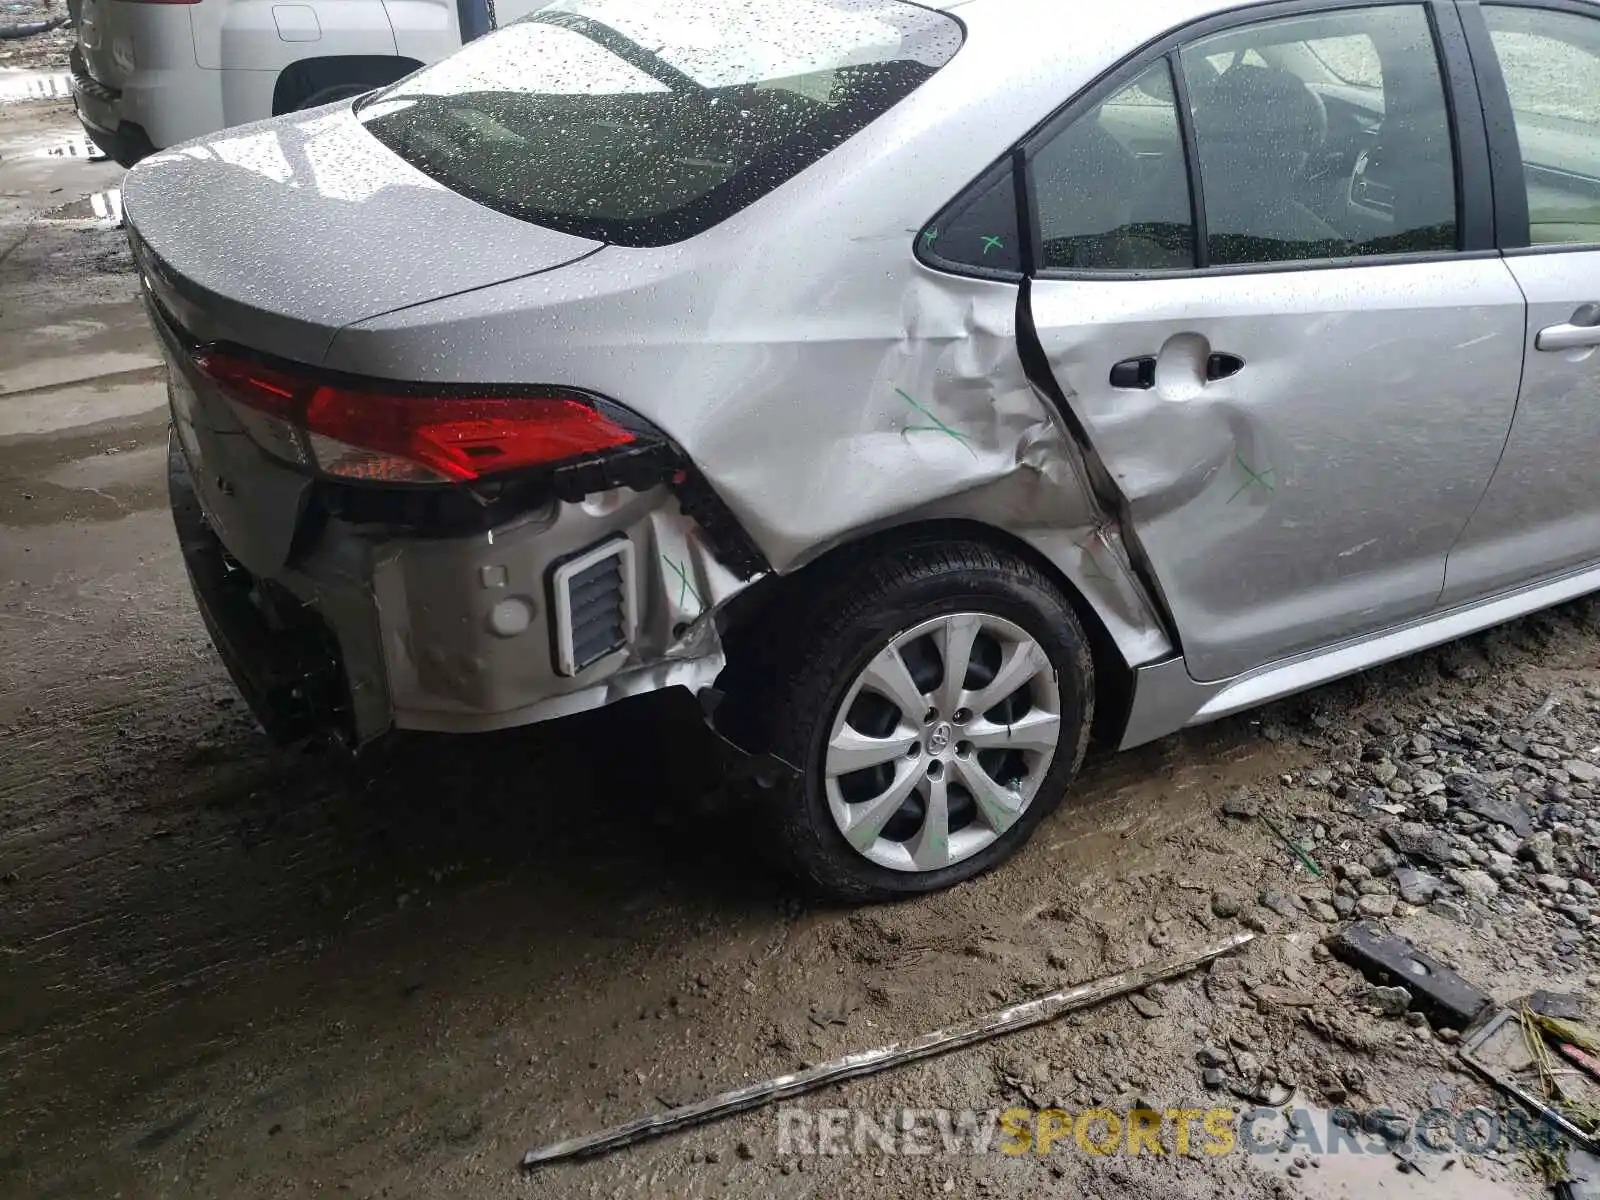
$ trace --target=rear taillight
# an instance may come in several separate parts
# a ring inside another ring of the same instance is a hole
[[[240,408],[240,420],[255,441],[280,458],[344,479],[402,483],[467,483],[508,473],[575,462],[634,444],[639,435],[600,410],[596,402],[573,395],[431,395],[384,389],[383,384],[339,385],[217,350],[204,348],[194,356],[194,365]]]

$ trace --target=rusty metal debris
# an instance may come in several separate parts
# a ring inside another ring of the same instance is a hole
[[[527,1151],[520,1162],[524,1170],[567,1158],[584,1157],[752,1109],[848,1079],[856,1078],[1002,1036],[1186,973],[1253,941],[1254,933],[1239,933],[1185,956],[1080,984],[927,1033],[913,1040],[859,1052],[794,1073],[751,1084],[657,1114],[647,1115],[600,1132],[567,1139]]]
[[[1423,1010],[1435,1024],[1462,1028],[1471,1024],[1489,1005],[1492,998],[1435,957],[1373,923],[1359,922],[1340,930],[1326,941],[1333,955],[1352,965],[1376,983],[1396,983],[1404,985],[1414,996],[1414,1006]]]
[[[1600,1082],[1600,1060],[1582,1048],[1566,1042],[1560,1042],[1557,1046],[1558,1052],[1568,1061],[1573,1063]]]

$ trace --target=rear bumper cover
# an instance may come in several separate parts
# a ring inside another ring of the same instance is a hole
[[[121,167],[130,168],[157,150],[141,126],[129,122],[122,122],[114,129],[108,129],[96,124],[86,117],[80,107],[78,114],[80,123],[89,139]]]
[[[70,69],[77,116],[86,133],[95,144],[121,166],[129,168],[157,150],[143,126],[134,122],[120,119],[115,115],[120,112],[122,92],[96,81],[88,70],[80,49],[75,45],[70,52]]]
[[[286,559],[269,534],[292,473],[223,428],[213,411],[210,428],[195,430],[203,475],[191,473],[184,438],[175,432],[169,448],[169,489],[182,552],[203,619],[226,667],[265,730],[281,741],[329,731],[358,746],[394,728],[473,733],[529,724],[593,709],[630,696],[678,685],[696,692],[713,683],[725,665],[717,625],[719,607],[746,584],[717,560],[704,533],[660,487],[642,493],[618,488],[578,502],[554,501],[481,533],[439,537],[405,535],[315,512],[317,500],[308,499]],[[625,636],[574,662],[561,648],[586,637],[572,632],[579,606],[561,588],[562,566],[603,545],[629,546]]]
[[[207,523],[175,432],[169,435],[168,466],[169,499],[184,562],[204,624],[230,676],[270,738],[287,742],[330,730],[349,738],[354,734],[347,683],[337,642],[327,624],[312,610],[279,587],[253,577],[233,559]]]
[[[219,495],[207,485],[218,464],[207,461],[207,484],[197,485],[176,433],[169,443],[169,491],[182,554],[203,621],[231,677],[268,735],[283,742],[327,732],[357,746],[396,728],[461,733],[509,728],[570,715],[673,685],[697,691],[712,684],[725,664],[716,627],[716,607],[742,585],[711,559],[686,518],[668,509],[661,490],[631,496],[609,511],[587,504],[561,504],[485,535],[425,539],[384,537],[330,518],[308,552],[275,567],[240,560],[218,535],[205,507],[251,490],[248,482]],[[575,548],[621,540],[635,547],[637,623],[625,645],[570,674],[561,669],[556,643],[552,575]],[[254,562],[260,547],[246,540],[240,544]]]

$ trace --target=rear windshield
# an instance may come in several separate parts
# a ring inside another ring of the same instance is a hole
[[[632,246],[662,245],[694,235],[731,215],[817,160],[906,96],[949,60],[962,43],[961,25],[944,14],[897,0],[558,0],[365,100],[357,110],[368,131],[434,180],[491,208],[572,234]]]

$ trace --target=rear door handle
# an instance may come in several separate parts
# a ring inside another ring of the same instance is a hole
[[[1546,327],[1537,332],[1535,344],[1538,351],[1555,351],[1600,346],[1600,304],[1589,303],[1581,306],[1574,312],[1569,322]]]
[[[1150,389],[1155,385],[1156,357],[1147,355],[1120,361],[1111,368],[1109,380],[1112,387],[1123,389]],[[1205,382],[1213,382],[1232,377],[1244,367],[1243,359],[1235,355],[1224,353],[1211,353],[1206,363]]]
[[[1239,356],[1226,353],[1213,353],[1208,357],[1206,378],[1209,383],[1232,377],[1244,368],[1244,361]]]
[[[1156,362],[1155,356],[1143,356],[1123,360],[1113,365],[1110,371],[1109,380],[1112,387],[1122,389],[1148,389],[1154,387]]]

